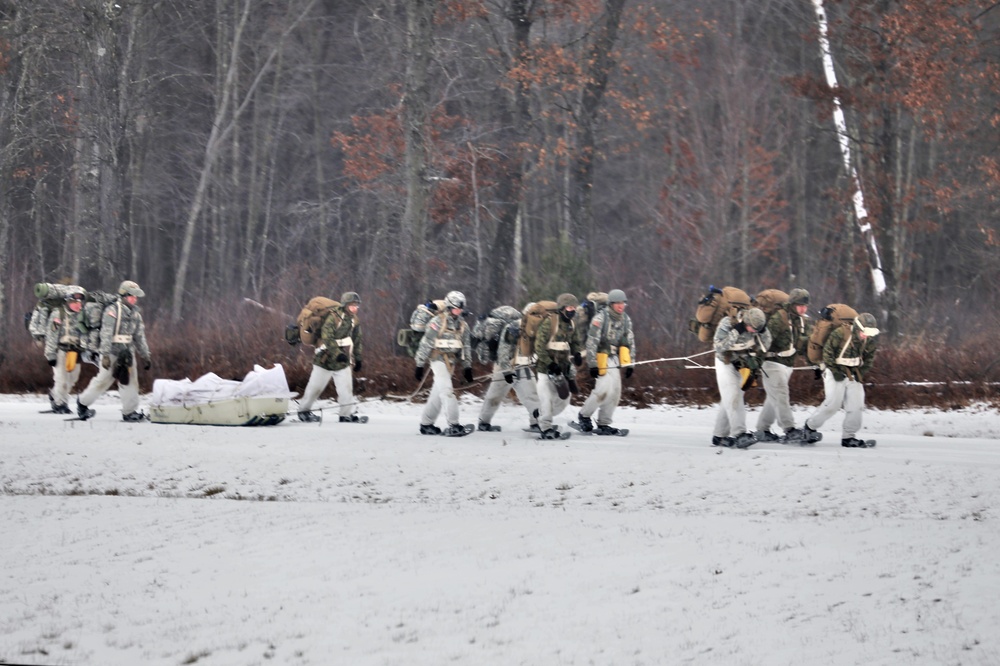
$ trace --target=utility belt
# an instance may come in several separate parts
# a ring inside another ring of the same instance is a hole
[[[766,358],[787,358],[792,356],[797,352],[794,348],[780,352],[767,352],[765,355]]]
[[[113,335],[111,340],[113,344],[119,344],[128,345],[132,343],[133,337],[132,335],[120,334]]]
[[[435,341],[434,346],[435,350],[442,352],[455,353],[462,350],[464,345],[461,340],[451,339],[441,339],[439,338]]]
[[[568,341],[549,341],[546,346],[546,349],[550,351],[563,351],[570,352],[570,345]]]

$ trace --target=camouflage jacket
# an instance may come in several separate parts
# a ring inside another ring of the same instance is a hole
[[[103,356],[112,355],[117,356],[129,350],[133,350],[141,357],[150,360],[150,353],[145,336],[144,323],[140,310],[137,306],[132,308],[120,298],[104,308],[101,325],[99,353]]]
[[[496,367],[502,372],[508,372],[513,370],[513,361],[517,351],[519,332],[520,331],[519,322],[514,322],[506,326],[500,334],[497,347],[497,354]]]
[[[862,381],[872,366],[877,347],[877,341],[873,338],[868,338],[863,341],[858,338],[853,327],[839,326],[830,333],[823,347],[823,363],[833,371],[835,379],[850,377],[858,381]]]
[[[567,321],[560,315],[546,317],[539,326],[535,336],[534,350],[537,358],[536,363],[536,372],[540,374],[548,374],[550,363],[556,363],[563,374],[572,374],[571,367],[572,354],[583,351],[576,334],[573,320]],[[553,321],[557,322],[554,326]]]
[[[442,359],[447,363],[453,363],[456,359],[461,360],[463,367],[472,368],[471,331],[462,317],[455,317],[448,313],[444,313],[436,316],[429,320],[415,357],[416,366],[426,366],[428,361]]]
[[[78,326],[82,312],[74,313],[64,306],[52,309],[50,313],[46,327],[44,354],[46,359],[50,361],[55,360],[59,350],[68,351],[82,351],[81,344],[81,333]]]
[[[772,339],[770,331],[766,328],[759,333],[741,332],[734,328],[733,318],[727,316],[722,319],[715,333],[713,345],[717,358],[726,363],[741,362],[752,356],[762,361],[766,351],[770,348]]]
[[[636,362],[636,352],[634,336],[630,317],[623,312],[620,316],[608,307],[599,311],[591,321],[587,335],[586,342],[587,359],[589,367],[597,367],[597,353],[606,353],[615,358],[619,355],[618,349],[623,346],[628,348],[632,362]]]
[[[360,321],[348,313],[344,306],[333,309],[326,318],[321,330],[321,343],[314,358],[314,364],[327,370],[338,371],[348,367],[352,367],[356,362],[361,360],[362,350],[362,335]]]
[[[779,308],[768,317],[767,328],[773,338],[765,356],[767,360],[793,367],[797,356],[805,352],[811,330],[807,320],[791,310],[792,306],[788,308]]]

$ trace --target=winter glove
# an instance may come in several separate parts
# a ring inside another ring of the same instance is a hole
[[[52,367],[53,367],[56,365],[57,361],[56,359],[51,359],[47,361],[49,366]]]
[[[415,370],[415,377],[418,381],[422,381],[424,376],[425,370],[424,366],[417,366]]]
[[[151,366],[151,360],[152,359],[148,358],[144,360],[143,369],[146,371],[150,370]]]
[[[589,368],[589,373],[592,378],[598,378],[599,374],[599,369],[596,367],[593,367]]]
[[[556,362],[551,362],[548,367],[548,374],[553,375],[558,375],[562,374],[561,368],[560,368],[559,364],[555,363]]]
[[[624,372],[625,379],[630,379],[634,372],[634,367],[630,366],[629,366],[625,368],[625,374]]]
[[[575,366],[580,366],[582,363],[582,357],[580,353],[581,352],[574,352],[573,354],[572,361]]]
[[[463,376],[466,383],[471,383],[473,380],[473,375],[471,367],[466,367],[463,372]]]
[[[743,334],[747,332],[746,325],[744,322],[741,321],[736,323],[733,327],[738,333]]]
[[[845,380],[846,376],[844,373],[837,370],[833,370],[832,372],[834,380],[839,382]]]
[[[111,365],[111,360],[110,356],[106,355],[101,357],[101,366],[105,369],[110,369]]]
[[[335,361],[339,363],[347,363],[348,359],[347,355],[345,353],[341,352],[335,357]]]
[[[361,371],[362,367],[362,361],[359,359],[355,361],[354,365],[353,370],[355,373],[359,373]]]
[[[512,385],[514,382],[514,374],[512,373],[506,373],[505,375],[504,373],[504,378],[505,382]]]

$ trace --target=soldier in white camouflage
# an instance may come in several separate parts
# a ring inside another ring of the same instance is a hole
[[[499,336],[497,351],[490,384],[485,395],[479,417],[478,429],[487,431],[493,429],[491,421],[497,410],[512,388],[529,415],[529,431],[541,432],[538,425],[537,412],[539,405],[538,393],[531,367],[515,367],[513,362],[516,354],[520,330],[518,322],[512,322],[506,326]]]
[[[80,356],[82,352],[81,342],[80,319],[86,297],[86,291],[81,287],[73,287],[68,292],[62,305],[51,310],[45,329],[44,354],[49,365],[53,368],[54,384],[50,394],[51,411],[61,415],[73,413],[67,402],[79,378],[82,366]]]
[[[143,368],[148,371],[151,366],[151,357],[145,336],[144,322],[138,306],[138,299],[146,295],[136,282],[127,279],[120,284],[116,301],[104,308],[100,332],[100,369],[77,400],[77,412],[80,419],[85,420],[94,416],[95,411],[89,407],[117,381],[122,404],[123,420],[131,422],[144,420],[147,416],[139,411],[138,360],[137,356],[143,360]]]
[[[747,371],[748,377],[759,371],[765,354],[771,343],[771,335],[766,326],[767,316],[758,308],[751,308],[723,318],[714,334],[715,366],[720,402],[713,431],[712,445],[745,449],[757,442],[756,433],[747,430],[744,394],[745,379],[740,370]]]
[[[589,325],[586,340],[586,356],[590,374],[595,380],[594,389],[584,403],[578,415],[578,422],[582,431],[587,432],[593,431],[599,435],[621,435],[618,429],[611,426],[613,415],[620,401],[622,386],[622,365],[626,380],[632,376],[634,368],[631,364],[636,360],[635,340],[630,317],[624,312],[628,302],[624,291],[615,289],[608,292],[608,306],[595,314]],[[607,363],[602,375],[598,363],[599,355],[607,354]],[[622,363],[623,349],[627,351],[628,363]],[[597,411],[597,427],[595,431],[592,417]]]
[[[796,427],[790,403],[789,383],[796,357],[805,353],[810,331],[806,314],[810,298],[808,290],[797,288],[790,290],[788,302],[777,308],[767,319],[767,327],[773,338],[762,365],[762,382],[766,397],[757,420],[757,441],[799,441],[803,435],[802,430]],[[780,436],[770,430],[775,421],[785,434]]]
[[[445,298],[445,311],[429,320],[415,357],[415,376],[418,381],[422,381],[428,365],[433,373],[433,385],[421,417],[420,433],[427,435],[442,434],[442,430],[434,424],[443,408],[448,424],[444,434],[456,436],[466,434],[460,421],[459,408],[452,381],[453,368],[460,362],[463,366],[463,375],[466,382],[472,382],[472,360],[471,333],[462,316],[466,303],[465,295],[458,291],[450,291]]]
[[[574,318],[579,301],[573,294],[563,293],[556,298],[557,310],[556,316],[546,316],[539,325],[535,339],[537,387],[539,402],[538,426],[541,431],[540,436],[544,439],[556,439],[560,437],[558,430],[553,424],[553,418],[561,413],[569,404],[571,392],[576,392],[575,371],[570,364],[578,365],[582,364],[581,347],[575,332]]]
[[[357,315],[361,302],[359,294],[353,291],[342,294],[340,301],[341,305],[335,308],[327,315],[321,330],[321,342],[315,353],[310,377],[299,405],[298,417],[300,421],[317,422],[322,419],[310,410],[332,377],[336,391],[339,408],[339,422],[361,422],[362,418],[357,415],[357,402],[354,397],[352,368],[356,374],[362,367],[362,339],[361,326]]]

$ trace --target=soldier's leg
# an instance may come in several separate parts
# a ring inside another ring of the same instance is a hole
[[[435,388],[440,387],[439,395],[439,407],[444,410],[447,421],[449,425],[460,423],[460,419],[459,408],[457,398],[454,392],[452,373],[444,361],[435,361],[431,363],[431,368],[434,375],[434,384]]]
[[[503,378],[503,374],[498,371],[494,370],[491,380],[483,399],[483,404],[479,414],[478,421],[485,423],[492,423],[492,419],[503,401],[510,391],[511,387]]]
[[[597,425],[610,425],[613,419],[613,414],[620,400],[622,388],[621,368],[614,367],[608,369],[604,378],[608,380],[605,384],[603,397],[601,397],[597,414]]]
[[[313,365],[307,385],[299,402],[299,411],[309,411],[329,382],[333,372],[317,365]]]
[[[519,400],[528,412],[529,418],[529,425],[536,425],[538,420],[534,413],[540,408],[540,402],[538,394],[537,386],[533,378],[529,375],[525,378],[521,377],[519,373],[526,373],[531,372],[526,369],[521,369],[514,382],[514,389]]]
[[[537,421],[540,429],[543,431],[551,429],[553,416],[553,400],[558,397],[554,387],[546,374],[539,374],[537,377],[537,390],[539,401],[539,415]]]
[[[122,403],[122,414],[127,415],[137,411],[139,407],[139,390],[138,373],[136,363],[134,362],[128,369],[129,380],[127,385],[123,386],[119,383],[119,393]],[[137,358],[133,355],[133,359]]]
[[[108,368],[104,368],[102,362],[104,357],[102,355],[99,365],[98,373],[91,380],[86,388],[79,396],[78,401],[81,405],[88,407],[94,403],[115,381],[112,370],[115,366],[116,358],[113,354],[109,355],[110,360],[110,364]]]
[[[846,380],[837,382],[833,377],[832,371],[828,368],[823,371],[824,399],[820,406],[805,420],[805,425],[812,430],[818,430],[827,420],[838,412],[843,404],[845,396]]]
[[[861,427],[863,410],[864,410],[865,392],[863,384],[853,380],[845,380],[844,394],[844,403],[845,415],[843,425],[843,439],[854,438]]]
[[[357,404],[353,392],[353,383],[352,368],[349,366],[340,370],[332,372],[332,376],[337,397],[339,409],[339,416],[346,417],[357,412]]]
[[[67,404],[70,391],[75,379],[71,380],[70,375],[66,370],[65,364],[66,360],[66,352],[59,350],[57,354],[56,364],[53,368],[54,383],[51,392],[51,401],[55,407]],[[74,369],[77,377],[79,373],[78,370]]]
[[[717,381],[720,394],[720,409],[725,415],[724,422],[721,417],[717,417],[716,426],[718,430],[723,424],[728,424],[729,432],[715,434],[719,436],[729,436],[736,437],[746,431],[746,419],[743,392],[740,387],[741,380],[738,371],[730,364],[716,358],[715,364]]]

